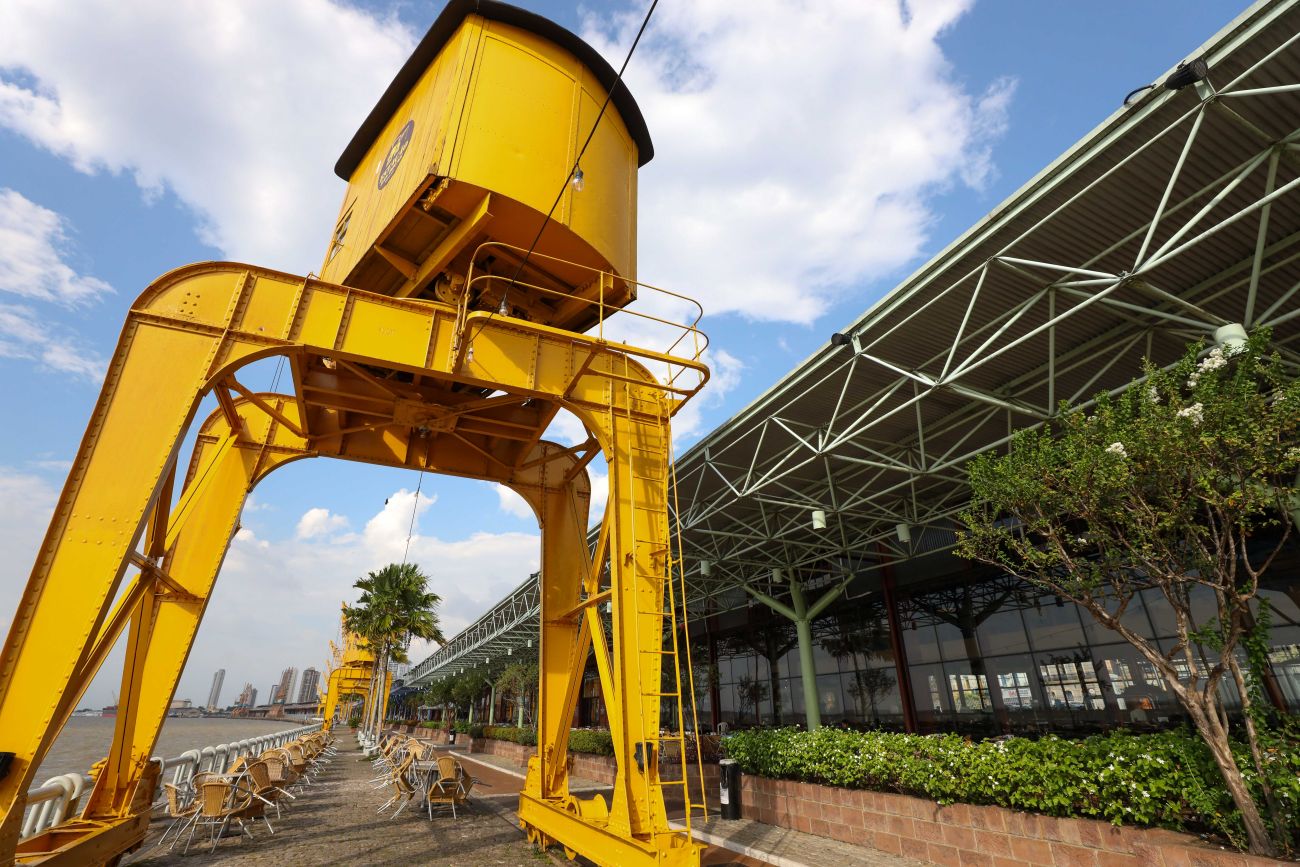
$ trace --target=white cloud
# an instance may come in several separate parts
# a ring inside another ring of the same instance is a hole
[[[833,0],[812,4],[795,0],[701,1],[661,5],[628,72],[628,83],[647,119],[657,150],[639,181],[639,271],[644,279],[699,297],[709,315],[735,311],[756,319],[808,323],[864,281],[885,275],[921,253],[933,215],[927,206],[930,195],[956,182],[979,187],[992,171],[988,145],[1002,132],[1013,83],[1001,80],[980,96],[969,93],[956,79],[937,40],[970,6],[966,1],[864,3],[859,0]],[[640,12],[616,21],[589,16],[584,33],[613,63],[620,63],[639,21]]]
[[[296,528],[296,538],[301,539],[309,539],[332,534],[347,528],[349,523],[346,516],[331,513],[329,509],[320,507],[310,509],[301,516]]]
[[[414,37],[393,19],[384,20],[332,0],[196,0],[184,3],[156,0],[50,3],[45,0],[8,0],[0,6],[0,123],[66,159],[81,171],[129,172],[147,196],[168,188],[196,212],[199,237],[228,256],[301,273],[318,266],[342,195],[342,183],[331,179],[334,160],[412,49]]]
[[[7,629],[47,529],[58,495],[58,488],[43,477],[0,465],[0,622]]]
[[[48,319],[29,306],[0,303],[0,358],[31,359],[44,367],[96,382],[102,380],[107,363],[102,357],[81,345],[81,339],[64,329],[50,324]]]
[[[108,284],[96,278],[79,274],[64,259],[68,242],[67,225],[60,215],[31,201],[12,189],[0,188],[0,292],[11,293],[30,300],[53,302],[71,306],[95,300],[113,291]]]
[[[0,303],[0,358],[31,359],[43,367],[93,381],[101,380],[107,362],[83,345],[83,341],[68,329],[56,324],[51,305],[64,308],[88,305],[113,291],[104,281],[80,273],[65,260],[69,254],[69,231],[66,222],[59,214],[33,202],[12,189],[0,188],[0,297],[7,294],[22,299],[21,303]]]
[[[499,500],[499,507],[501,511],[521,519],[535,519],[535,514],[531,507],[523,497],[506,485],[496,484],[494,487]]]

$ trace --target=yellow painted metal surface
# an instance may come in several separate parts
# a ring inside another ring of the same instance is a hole
[[[373,651],[359,635],[346,629],[345,623],[341,629],[343,642],[341,648],[330,644],[334,650],[324,682],[324,688],[320,700],[320,714],[323,720],[323,729],[327,731],[333,727],[336,716],[348,700],[359,699],[362,704],[362,716],[373,700],[375,656]],[[382,701],[386,707],[392,681],[391,672],[385,672]]]
[[[588,153],[586,194],[568,190],[558,218],[525,266],[528,225],[534,232],[603,94],[591,72],[564,49],[533,32],[473,13],[494,5],[459,3],[464,17],[357,168],[348,191],[353,224],[320,280],[220,262],[191,265],[161,277],[133,304],[94,412],[0,655],[0,749],[16,756],[0,787],[0,863],[101,863],[140,842],[155,784],[148,761],[247,495],[268,473],[296,459],[331,457],[495,481],[516,490],[538,513],[542,545],[539,747],[521,795],[520,818],[533,840],[579,852],[600,865],[698,864],[700,848],[666,823],[662,792],[683,781],[659,779],[657,760],[667,726],[682,732],[682,685],[663,686],[663,665],[677,669],[676,646],[662,646],[674,561],[668,521],[670,418],[707,381],[702,335],[689,323],[665,352],[605,342],[603,321],[633,298],[636,148],[616,112],[607,114]],[[31,777],[119,634],[128,636],[113,746],[80,817],[18,847],[18,832]],[[593,649],[610,718],[618,770],[612,802],[576,799],[568,792],[567,741],[585,661]],[[608,464],[611,490],[595,555],[587,547],[590,489],[586,466],[599,456]],[[238,381],[246,364],[280,357],[287,385],[283,394],[253,393]],[[365,660],[345,650],[327,685],[325,714],[366,672]],[[560,409],[574,413],[588,429],[588,441],[568,448],[544,441],[545,432]],[[202,398],[215,394],[220,408],[202,423],[182,478],[179,450]],[[390,138],[414,118],[412,133],[394,164]],[[606,635],[596,604],[612,605],[613,633]],[[677,703],[676,721],[660,719],[664,698]]]
[[[635,279],[637,145],[614,107],[605,111],[581,162],[585,180],[581,191],[565,181],[598,116],[606,92],[591,71],[564,48],[522,28],[474,14],[465,17],[389,119],[351,175],[338,218],[338,225],[320,272],[323,279],[385,294],[436,298],[455,291],[448,278],[465,273],[474,249],[482,242],[496,239],[528,250],[537,235],[543,216],[555,207],[541,248],[568,261]],[[519,289],[513,300],[531,320],[568,328],[586,328],[592,317],[559,316],[539,298]],[[566,268],[542,274],[524,268],[525,275],[578,295],[587,291],[585,273]],[[503,276],[513,277],[519,268],[518,259],[499,257],[492,263]],[[501,296],[493,292],[480,309],[497,309]],[[622,286],[621,304],[632,297]]]

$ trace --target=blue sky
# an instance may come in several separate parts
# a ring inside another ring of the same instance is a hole
[[[1006,0],[893,2],[760,0],[744,4],[663,0],[628,77],[647,118],[658,154],[641,175],[641,278],[702,298],[719,378],[678,432],[681,448],[735,412],[1116,109],[1124,95],[1187,57],[1240,10],[1234,4],[1170,2],[1014,3]],[[130,302],[155,276],[189,261],[234,258],[300,272],[318,267],[343,188],[331,171],[336,154],[442,4],[305,0],[202,2],[8,0],[0,10],[0,388],[8,423],[0,427],[0,622],[8,623]],[[402,553],[417,480],[408,473],[336,462],[304,462],[273,475],[253,496],[177,695],[201,700],[216,666],[227,667],[225,701],[247,680],[263,691],[285,666],[321,666],[350,580]],[[454,632],[536,567],[535,523],[491,485],[435,477],[424,479],[413,554],[433,576]],[[589,38],[617,67],[643,5],[520,1]],[[254,653],[230,649],[230,629],[272,634]],[[250,595],[270,603],[276,619],[241,621]],[[85,703],[104,705],[115,691],[115,675],[98,680]]]

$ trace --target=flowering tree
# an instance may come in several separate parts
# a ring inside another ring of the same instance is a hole
[[[1261,746],[1259,694],[1251,669],[1239,660],[1255,625],[1252,609],[1261,577],[1292,533],[1300,461],[1300,382],[1289,376],[1279,356],[1267,352],[1269,333],[1257,332],[1246,342],[1205,352],[1199,344],[1168,370],[1146,365],[1145,378],[1114,398],[1099,394],[1091,413],[1065,408],[1056,424],[1016,435],[1006,455],[983,455],[968,467],[973,497],[958,553],[994,565],[1070,599],[1129,642],[1160,674],[1209,748],[1238,809],[1251,852],[1273,855],[1287,843],[1296,805],[1280,806],[1267,786],[1266,764],[1276,758]],[[1177,639],[1166,651],[1125,623],[1123,614],[1139,590],[1150,588],[1162,594],[1175,616]],[[1241,758],[1266,801],[1270,821],[1265,822],[1231,743],[1231,725],[1219,691],[1225,680],[1233,684],[1243,704],[1243,727],[1251,755]],[[1192,594],[1212,596],[1216,616],[1198,625],[1192,617]]]

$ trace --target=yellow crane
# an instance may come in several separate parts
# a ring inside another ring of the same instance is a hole
[[[78,453],[0,654],[0,752],[12,755],[0,788],[0,863],[108,864],[144,839],[159,773],[149,758],[247,495],[268,473],[296,459],[331,457],[495,481],[516,490],[535,510],[542,531],[542,567],[538,755],[531,760],[518,814],[531,839],[613,866],[698,864],[700,847],[668,824],[662,793],[677,785],[689,804],[686,780],[660,778],[658,757],[665,740],[682,741],[691,692],[683,687],[677,647],[674,543],[669,529],[670,419],[709,378],[695,312],[668,347],[640,348],[604,339],[611,314],[667,329],[675,319],[621,309],[649,287],[635,281],[637,169],[653,155],[648,130],[632,97],[592,47],[546,19],[491,0],[452,0],[345,149],[335,169],[348,185],[319,279],[231,263],[191,264],[160,277],[133,303]],[[78,817],[20,843],[24,799],[37,766],[121,634],[126,648],[112,748]],[[594,651],[619,766],[612,798],[577,798],[568,791],[567,739],[585,662]],[[599,455],[608,462],[610,492],[594,555],[587,546],[590,487],[585,467]],[[239,381],[248,365],[277,358],[287,374],[283,393],[257,392]],[[543,439],[561,409],[578,416],[589,436],[567,448]],[[205,396],[215,395],[218,408],[199,424],[192,457],[182,466],[178,453]],[[613,626],[608,635],[598,610],[607,604]]]
[[[375,668],[375,654],[362,637],[347,629],[345,620],[342,627],[343,647],[331,644],[332,654],[324,689],[320,694],[320,713],[325,731],[332,728],[335,716],[344,700],[354,698],[362,698],[362,719],[368,719],[374,702],[378,700],[380,708],[387,706],[392,683],[391,672],[384,672],[383,683],[376,692],[374,676]]]

